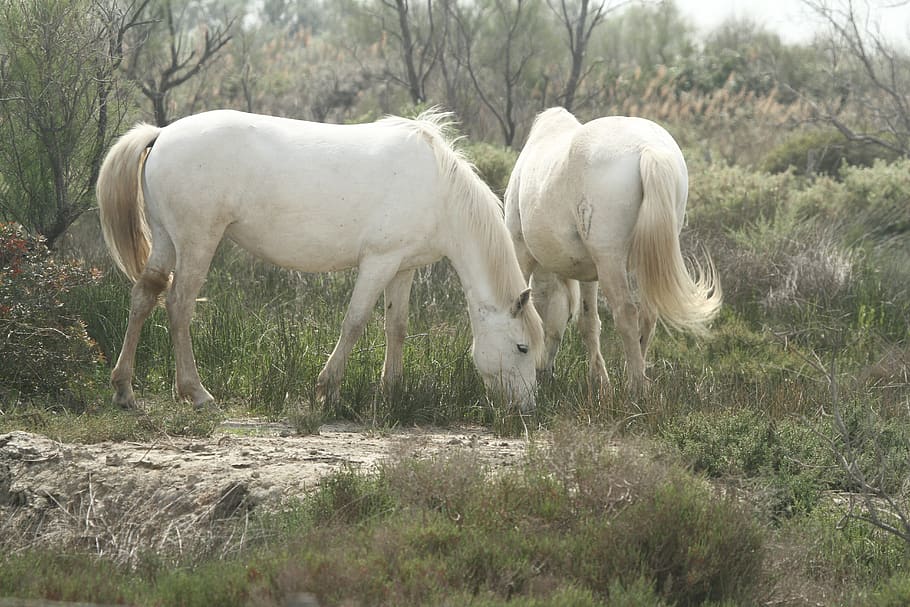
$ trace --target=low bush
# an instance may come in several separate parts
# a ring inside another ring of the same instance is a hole
[[[476,142],[465,146],[465,153],[469,160],[473,163],[479,174],[493,191],[502,198],[508,183],[510,176],[518,155],[513,149],[483,142]]]
[[[893,576],[884,582],[881,588],[873,592],[863,603],[869,607],[903,607],[910,604],[910,573],[904,571]]]
[[[799,132],[789,137],[785,141],[768,152],[759,164],[760,169],[772,173],[780,173],[793,169],[799,174],[806,175],[821,174],[836,178],[845,166],[869,167],[879,160],[893,161],[896,157],[895,153],[868,142],[852,141],[835,129],[819,129]]]
[[[470,596],[474,605],[530,604],[591,605],[607,600],[616,605],[700,605],[707,601],[733,601],[746,597],[761,575],[764,534],[738,502],[716,497],[708,486],[669,460],[654,461],[646,445],[615,446],[600,431],[560,428],[549,443],[534,445],[524,465],[491,475],[473,453],[463,452],[420,459],[404,450],[382,467],[375,483],[347,472],[329,479],[300,506],[305,513],[287,562],[273,578],[278,582],[271,599],[309,592],[323,604],[456,604],[454,597]],[[312,516],[313,512],[357,512],[353,518]],[[341,485],[344,504],[313,510],[311,504],[336,503]]]
[[[42,237],[31,234],[15,223],[0,223],[0,336],[0,361],[0,401],[14,403],[39,396],[48,397],[58,405],[82,410],[90,396],[90,388],[97,377],[101,356],[96,344],[89,336],[79,310],[67,303],[66,293],[79,286],[96,283],[100,276],[74,262],[56,261],[46,246]]]

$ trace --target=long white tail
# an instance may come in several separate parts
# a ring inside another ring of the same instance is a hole
[[[641,154],[640,165],[643,187],[643,200],[632,238],[630,252],[630,265],[636,271],[642,305],[656,312],[659,318],[670,327],[699,334],[707,333],[709,322],[718,314],[722,301],[722,291],[716,270],[710,256],[706,254],[705,266],[695,262],[695,277],[690,275],[680,250],[678,221],[676,211],[680,176],[676,157],[664,151],[646,147]]]
[[[141,172],[147,150],[157,137],[161,129],[141,122],[121,137],[107,154],[100,170],[96,191],[99,207],[101,225],[105,241],[113,259],[121,270],[134,282],[138,279],[149,257],[151,245],[150,231],[145,217],[144,204],[141,194]]]

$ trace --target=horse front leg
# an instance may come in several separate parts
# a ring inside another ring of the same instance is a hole
[[[579,283],[581,300],[578,321],[578,326],[583,342],[588,354],[588,376],[589,388],[592,394],[602,397],[610,382],[601,350],[600,338],[602,325],[598,311],[598,281]]]
[[[409,297],[415,270],[399,271],[385,289],[384,297],[385,303],[385,324],[386,346],[385,356],[381,379],[382,390],[387,394],[400,382],[403,371],[403,346],[407,333],[409,302]]]
[[[129,319],[122,348],[111,376],[111,383],[114,389],[113,404],[124,409],[135,409],[137,405],[131,383],[133,376],[136,349],[143,324],[156,304],[158,296],[168,285],[170,273],[146,268],[131,290]]]
[[[337,402],[341,380],[347,360],[355,344],[371,316],[373,308],[383,290],[398,272],[400,260],[372,260],[361,262],[350,302],[342,324],[341,334],[336,345],[317,379],[316,392],[317,402],[323,407],[327,404]]]

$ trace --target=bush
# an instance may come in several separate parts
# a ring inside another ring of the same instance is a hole
[[[866,603],[870,607],[903,607],[910,604],[910,574],[903,572],[892,577],[885,583],[881,589],[874,593]]]
[[[697,234],[700,240],[706,237],[721,237],[730,231],[753,225],[760,221],[771,221],[784,209],[788,207],[792,192],[798,180],[790,173],[774,175],[752,171],[742,167],[712,165],[701,172],[690,171],[690,190],[687,204],[688,224]]]
[[[833,129],[823,129],[797,133],[770,151],[760,163],[760,168],[771,173],[781,173],[793,169],[800,175],[820,174],[837,177],[844,166],[870,167],[879,159],[890,161],[896,160],[895,154],[879,146],[865,142],[851,141],[838,131]]]
[[[101,359],[99,351],[86,332],[85,325],[77,312],[67,305],[65,294],[74,287],[96,283],[100,276],[73,262],[58,262],[51,255],[41,237],[28,234],[21,226],[13,223],[0,224],[0,334],[4,335],[0,343],[0,399],[16,401],[39,395],[57,397],[63,404],[84,406],[86,382],[93,377]]]
[[[474,165],[480,175],[488,185],[498,196],[502,197],[508,184],[511,173],[517,158],[517,153],[510,148],[498,146],[483,142],[478,142],[465,146],[465,154]]]

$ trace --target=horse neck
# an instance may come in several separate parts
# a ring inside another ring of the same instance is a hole
[[[510,305],[524,288],[524,281],[510,239],[501,220],[494,218],[495,223],[490,225],[483,218],[483,213],[472,213],[470,209],[463,209],[459,212],[450,212],[448,232],[450,236],[446,254],[459,276],[473,322],[475,313],[485,307],[503,308]]]

